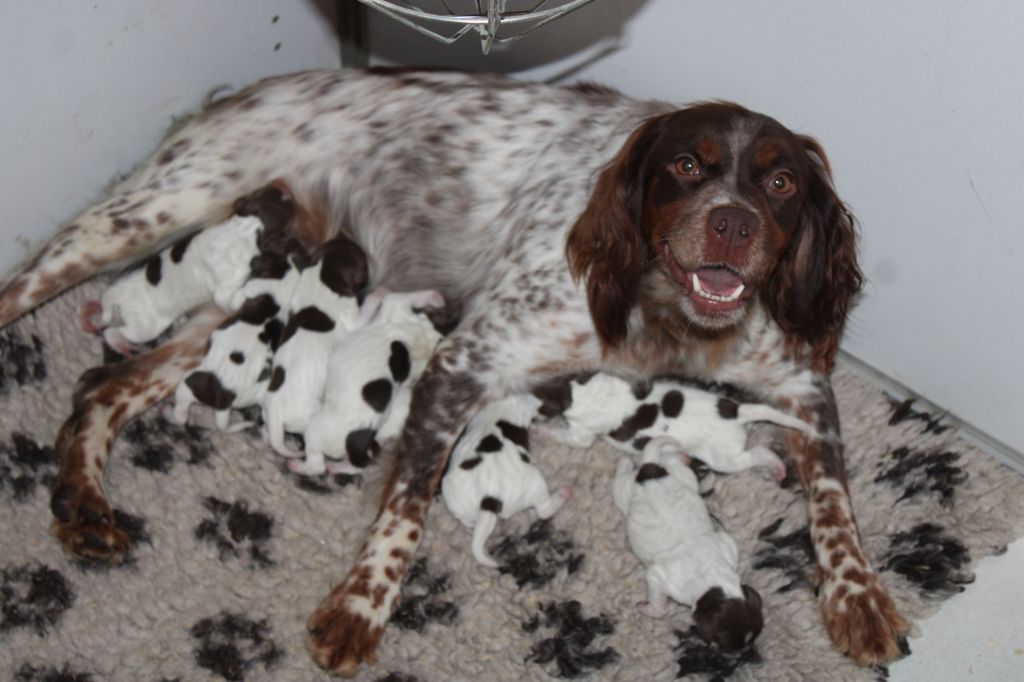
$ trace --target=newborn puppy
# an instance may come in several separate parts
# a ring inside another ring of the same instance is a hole
[[[443,498],[449,510],[465,525],[474,529],[472,551],[478,563],[494,568],[498,564],[486,551],[486,542],[496,525],[498,517],[507,518],[530,507],[535,508],[540,518],[551,518],[571,496],[571,489],[564,484],[551,496],[543,475],[529,460],[528,427],[540,404],[538,399],[530,395],[515,395],[490,404],[473,416],[453,449],[441,487]]]
[[[413,385],[425,368],[441,336],[422,309],[440,309],[445,305],[442,295],[434,290],[407,293],[373,292],[364,303],[360,315],[367,323],[338,341],[331,352],[322,407],[305,429],[305,460],[291,459],[288,463],[289,470],[304,475],[318,475],[325,472],[354,474],[362,471],[379,451],[378,430],[386,419],[388,424],[382,438],[398,434],[404,423]]]
[[[320,409],[326,378],[326,368],[334,344],[361,324],[356,294],[366,284],[368,273],[367,257],[360,247],[346,237],[339,237],[325,243],[319,260],[302,271],[288,307],[288,318],[273,360],[273,369],[266,398],[263,404],[263,415],[270,443],[279,454],[291,457],[297,456],[285,443],[285,432],[304,433],[309,421]]]
[[[230,423],[231,410],[261,404],[266,394],[271,374],[272,353],[281,332],[281,323],[277,316],[282,308],[269,292],[246,300],[240,309],[211,334],[207,350],[197,369],[190,373],[178,386],[175,394],[173,410],[163,412],[165,417],[174,423],[183,424],[187,422],[191,405],[197,401],[216,410],[216,427],[222,431],[236,431],[252,426],[251,422]]]
[[[102,330],[105,341],[122,355],[132,354],[135,345],[153,340],[169,327],[178,317],[211,300],[226,310],[230,310],[230,299],[250,275],[250,261],[261,252],[261,243],[279,230],[278,220],[266,230],[258,213],[243,214],[237,214],[223,223],[197,232],[150,258],[143,266],[122,277],[104,291],[99,301],[88,301],[80,307],[78,315],[82,328],[92,333]],[[238,200],[244,211],[265,200],[257,196]]]
[[[737,571],[738,555],[735,543],[727,533],[716,529],[699,491],[697,480],[676,441],[662,437],[651,440],[643,449],[642,464],[637,471],[629,458],[620,459],[612,487],[614,502],[626,517],[628,541],[633,552],[646,567],[647,600],[639,605],[643,613],[653,618],[660,618],[667,614],[669,597],[678,603],[695,607],[693,615],[698,634],[706,641],[727,650],[740,650],[752,644],[763,627],[760,595],[750,586],[742,585]]]
[[[570,380],[568,397],[557,409],[547,410],[546,415],[560,411],[567,423],[567,430],[553,434],[570,445],[587,448],[599,435],[620,449],[639,454],[651,439],[660,436],[669,436],[677,442],[682,450],[700,459],[712,469],[721,472],[734,472],[757,466],[766,467],[776,481],[785,478],[785,464],[772,450],[762,445],[747,449],[747,423],[764,421],[816,435],[808,424],[767,405],[740,402],[688,385],[677,379],[665,378],[655,380],[647,390],[637,389],[623,379],[606,374],[596,374],[590,377]]]

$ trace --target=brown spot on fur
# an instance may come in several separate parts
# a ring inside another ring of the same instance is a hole
[[[770,167],[776,162],[780,155],[780,151],[778,145],[772,141],[764,144],[755,152],[754,159],[754,163],[760,168],[765,169]]]
[[[389,590],[389,585],[385,584],[381,584],[372,589],[371,602],[373,608],[378,609],[382,607],[385,599]]]
[[[708,139],[701,139],[696,146],[697,153],[703,165],[712,165],[717,164],[720,160],[720,152],[717,145],[712,141]]]
[[[128,403],[122,403],[115,408],[108,421],[108,428],[112,431],[116,432],[121,424],[121,421],[128,409]]]
[[[862,586],[866,584],[869,574],[862,570],[855,568],[849,568],[842,573],[842,578],[845,580]]]

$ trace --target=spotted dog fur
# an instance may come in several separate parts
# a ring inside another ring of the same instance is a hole
[[[602,373],[570,380],[567,388],[561,390],[567,397],[559,406],[548,400],[546,415],[562,414],[568,427],[563,430],[551,429],[553,435],[575,447],[589,447],[599,435],[618,448],[634,454],[642,453],[653,437],[670,436],[687,454],[699,458],[714,471],[735,472],[755,466],[765,467],[778,482],[785,478],[785,466],[780,457],[765,445],[755,444],[748,447],[746,425],[757,422],[767,422],[814,435],[808,424],[767,405],[741,402],[727,396],[701,389],[674,378],[662,378],[634,385],[618,377]]]
[[[444,299],[438,291],[428,290],[423,292],[371,294],[360,309],[361,318],[373,317],[365,325],[354,330],[336,343],[330,354],[322,405],[305,429],[305,459],[294,458],[288,461],[289,470],[303,475],[338,474],[357,474],[370,464],[380,449],[378,439],[393,436],[392,431],[400,431],[407,414],[412,385],[420,376],[441,337],[427,316],[415,309],[444,308]]]
[[[462,313],[457,328],[441,343],[417,386],[380,512],[350,570],[309,619],[309,649],[320,666],[348,676],[373,658],[403,577],[419,544],[428,509],[454,439],[478,406],[565,373],[606,370],[632,378],[673,374],[734,383],[809,423],[821,436],[788,433],[789,454],[809,500],[810,530],[818,561],[823,619],[834,644],[862,665],[898,657],[897,636],[907,628],[862,550],[847,490],[838,421],[829,377],[848,310],[861,285],[853,220],[832,187],[826,155],[813,139],[793,133],[774,120],[730,103],[706,103],[683,107],[632,99],[604,89],[548,86],[479,74],[339,71],[306,72],[265,80],[220,101],[176,130],[107,198],[68,223],[0,289],[0,326],[95,273],[138,261],[199,225],[211,224],[228,211],[236,197],[279,177],[328,219],[313,222],[301,239],[317,245],[342,229],[369,254],[370,284],[404,291],[436,288]],[[73,549],[118,544],[101,524],[106,506],[95,470],[87,486],[82,465],[68,469],[58,495],[63,541]],[[60,443],[69,461],[93,461],[119,424],[78,419],[67,422]],[[78,401],[78,415],[105,412],[100,381]]]
[[[170,340],[156,349],[118,363],[88,370],[79,380],[72,399],[72,413],[58,432],[55,446],[59,467],[51,498],[51,508],[54,518],[52,530],[67,551],[73,556],[120,561],[130,546],[129,537],[116,526],[114,514],[103,491],[102,474],[116,434],[127,421],[171,393],[189,370],[198,363],[203,354],[207,339],[227,314],[213,305],[202,309]]]
[[[472,553],[479,563],[493,568],[499,566],[486,550],[486,542],[495,528],[498,518],[508,518],[531,507],[541,519],[551,518],[571,497],[571,487],[562,484],[552,495],[540,470],[530,462],[528,428],[540,405],[540,400],[531,395],[521,394],[490,403],[474,415],[453,449],[448,470],[441,483],[443,499],[450,512],[466,526],[473,528]]]

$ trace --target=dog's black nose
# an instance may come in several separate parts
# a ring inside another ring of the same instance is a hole
[[[713,209],[708,219],[708,228],[714,236],[735,243],[745,241],[754,236],[759,228],[759,221],[755,214],[745,209],[729,206]]]

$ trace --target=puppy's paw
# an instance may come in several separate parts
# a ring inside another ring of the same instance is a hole
[[[137,352],[137,347],[127,339],[119,329],[112,327],[108,327],[103,332],[103,337],[108,346],[124,357],[130,357]]]
[[[99,334],[102,329],[100,322],[100,317],[102,313],[102,305],[99,300],[86,300],[78,306],[77,315],[80,328],[88,334]]]
[[[293,457],[286,460],[286,466],[290,472],[303,476],[320,476],[327,470],[325,465],[322,461],[319,464],[311,462],[304,458],[300,457]]]
[[[645,615],[653,619],[660,619],[667,615],[668,609],[666,604],[659,605],[648,601],[643,601],[638,603],[639,610]]]

